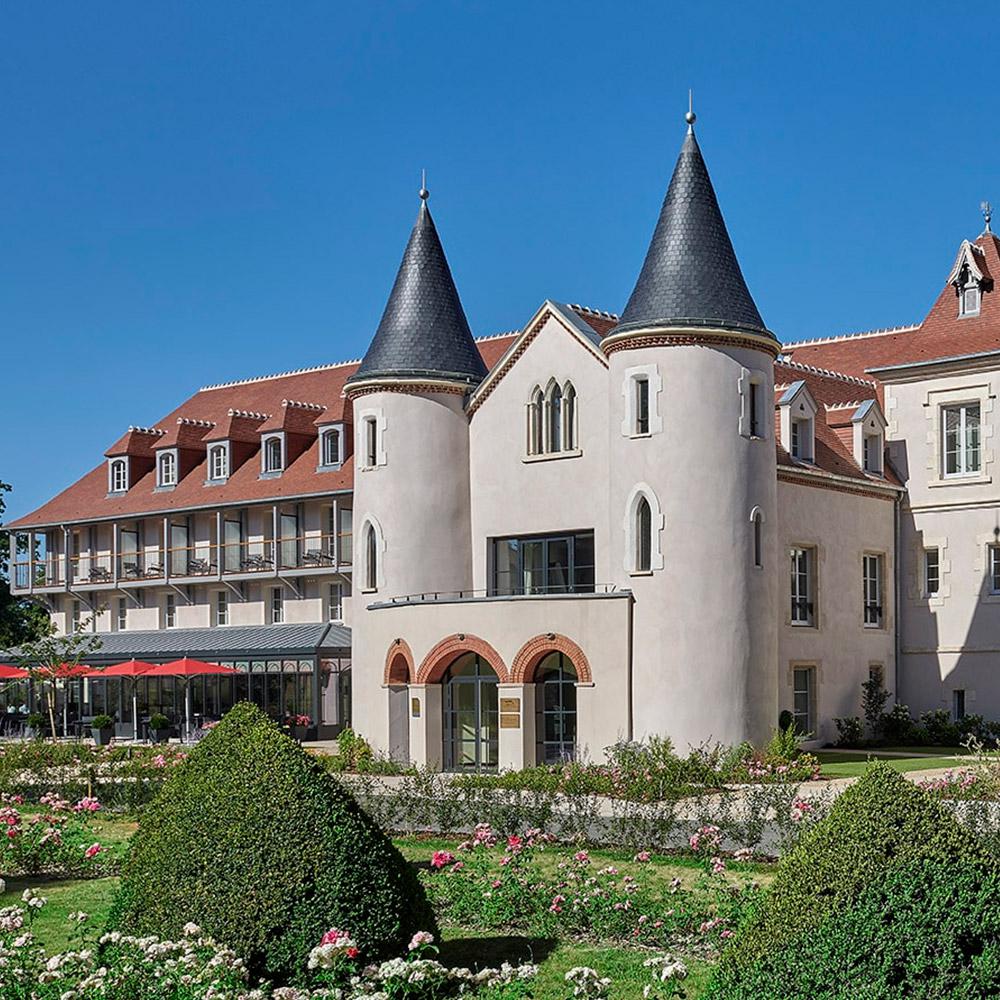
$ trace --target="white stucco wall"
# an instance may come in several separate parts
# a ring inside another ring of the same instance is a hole
[[[780,624],[778,666],[779,711],[793,708],[793,670],[795,666],[815,667],[816,686],[814,710],[818,724],[814,737],[820,742],[836,741],[835,717],[861,716],[862,683],[868,680],[871,665],[882,665],[887,688],[895,694],[894,526],[894,505],[891,500],[780,481],[778,485],[779,548],[775,573],[780,587],[779,612]],[[815,627],[792,626],[788,551],[794,545],[814,548],[816,555]],[[884,555],[882,627],[865,627],[863,617],[863,554]]]

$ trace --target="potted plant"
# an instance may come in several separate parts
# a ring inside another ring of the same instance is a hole
[[[149,724],[151,742],[158,743],[168,742],[170,724],[166,716],[160,713],[155,713],[151,716]]]
[[[309,738],[309,730],[312,724],[310,716],[302,714],[289,714],[286,719],[286,724],[293,738],[300,742]]]
[[[36,712],[28,715],[26,721],[26,736],[30,739],[40,739],[43,735],[43,729],[45,725],[45,717],[40,713]]]
[[[93,718],[91,725],[93,739],[96,746],[106,746],[110,744],[113,735],[114,727],[114,721],[112,717],[106,714],[99,714]]]

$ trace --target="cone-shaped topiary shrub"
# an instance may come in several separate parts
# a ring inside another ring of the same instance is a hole
[[[347,930],[358,943],[363,961],[375,961],[404,952],[415,930],[436,930],[434,917],[418,878],[390,841],[354,800],[305,750],[285,735],[255,706],[245,703],[235,706],[167,781],[159,796],[144,813],[123,867],[121,886],[108,923],[111,929],[176,938],[190,920],[243,957],[253,974],[287,982],[304,970],[309,952],[331,926]]]
[[[851,911],[865,891],[880,884],[897,869],[903,873],[924,862],[939,863],[957,870],[968,864],[993,864],[986,851],[944,806],[883,763],[876,763],[837,799],[829,816],[804,835],[800,841],[779,863],[775,879],[756,910],[747,917],[723,957],[709,996],[715,1000],[757,997],[804,996],[808,994],[779,992],[788,985],[775,983],[772,992],[747,993],[736,990],[737,983],[754,978],[786,948],[794,951],[832,917]],[[907,933],[886,914],[886,934]]]
[[[992,1000],[1000,995],[1000,870],[995,864],[924,860],[910,865],[892,867],[850,904],[764,957],[735,970],[729,967],[718,975],[711,997],[733,1000]]]

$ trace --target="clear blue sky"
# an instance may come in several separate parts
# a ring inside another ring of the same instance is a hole
[[[784,341],[919,320],[939,290],[960,240],[980,232],[979,201],[1000,198],[996,117],[997,17],[981,6],[971,19],[945,4],[530,2],[307,2],[23,3],[0,8],[0,322],[6,419],[0,446],[0,478],[15,483],[8,514],[25,513],[93,466],[128,424],[151,424],[201,384],[360,356],[374,331],[415,213],[420,167],[427,167],[434,212],[472,327],[478,336],[522,326],[546,296],[620,312],[635,280],[683,134],[687,87],[694,87],[699,137],[746,275],[765,320]]]

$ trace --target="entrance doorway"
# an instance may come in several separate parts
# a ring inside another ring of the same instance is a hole
[[[444,767],[450,771],[496,771],[498,764],[498,677],[487,662],[477,654],[467,652],[456,659],[443,676],[443,711]]]

